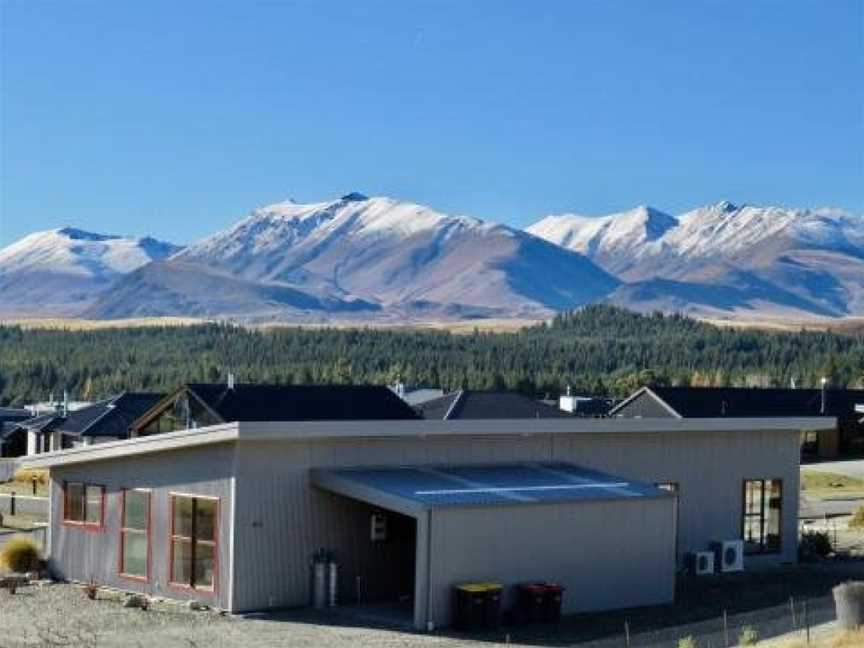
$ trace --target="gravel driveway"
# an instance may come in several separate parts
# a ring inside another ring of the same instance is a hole
[[[807,619],[814,626],[834,620],[831,587],[841,581],[864,578],[864,561],[841,561],[833,563],[784,568],[762,573],[746,573],[681,583],[676,604],[643,609],[569,617],[557,625],[542,625],[500,630],[492,635],[474,638],[446,634],[423,634],[359,626],[341,613],[338,620],[307,610],[288,611],[252,619],[192,611],[174,603],[162,603],[148,611],[122,608],[120,595],[103,594],[106,600],[88,601],[80,588],[66,584],[26,588],[13,595],[0,591],[0,648],[47,646],[192,648],[253,647],[355,647],[374,646],[411,648],[502,645],[509,631],[513,646],[578,646],[582,648],[621,648],[624,644],[624,622],[630,627],[632,648],[674,648],[680,638],[691,635],[699,640],[699,646],[725,646],[721,611],[727,610],[730,640],[733,644],[742,625],[751,625],[764,640],[793,630],[789,600],[793,595],[800,625],[803,601],[807,601]]]

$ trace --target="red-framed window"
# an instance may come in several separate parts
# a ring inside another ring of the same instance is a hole
[[[105,501],[105,487],[101,485],[89,484],[82,482],[69,481],[64,483],[63,525],[78,526],[89,529],[102,529],[104,525]]]
[[[218,558],[218,515],[219,499],[177,494],[171,494],[170,574],[169,581],[172,585],[204,592],[215,592],[217,584]]]
[[[150,572],[150,556],[151,494],[149,490],[132,489],[122,490],[121,522],[120,527],[120,556],[119,573],[122,577],[145,581],[149,580]]]

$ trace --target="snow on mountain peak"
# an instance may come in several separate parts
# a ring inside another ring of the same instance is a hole
[[[149,237],[137,238],[95,233],[71,227],[65,227],[31,234],[0,250],[0,274],[6,275],[26,271],[36,271],[101,278],[129,272],[153,260],[164,258],[177,251],[178,247]]]

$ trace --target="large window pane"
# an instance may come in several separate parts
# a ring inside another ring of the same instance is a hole
[[[148,521],[148,513],[149,493],[147,492],[130,490],[124,492],[124,514],[123,527],[129,529],[146,530]]]
[[[123,556],[122,573],[126,575],[145,577],[147,576],[147,559],[148,545],[146,533],[130,531],[123,531]]]
[[[198,542],[195,547],[194,586],[207,589],[212,589],[214,585],[215,565],[215,546],[208,543]]]
[[[84,484],[71,482],[66,484],[65,514],[64,519],[68,521],[84,522]]]
[[[747,553],[770,553],[780,551],[782,538],[782,480],[747,480],[744,484],[744,494],[742,528],[742,532],[745,543],[745,549]]]
[[[98,486],[88,486],[86,488],[86,512],[85,521],[89,524],[100,524],[102,520],[102,487]]]
[[[192,550],[192,543],[188,540],[173,539],[172,544],[173,558],[171,572],[171,581],[176,583],[191,584]]]
[[[174,511],[173,534],[177,536],[182,536],[191,538],[193,534],[193,498],[176,496],[174,498]]]
[[[195,532],[196,539],[200,540],[211,541],[215,540],[216,500],[196,499],[196,517],[195,521],[196,525]]]

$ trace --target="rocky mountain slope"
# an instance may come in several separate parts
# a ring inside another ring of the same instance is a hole
[[[145,314],[242,314],[254,318],[292,318],[344,312],[397,317],[537,317],[605,298],[621,283],[581,255],[512,228],[461,216],[448,215],[420,205],[384,197],[368,198],[355,192],[334,201],[300,205],[289,201],[257,209],[236,225],[200,241],[162,263],[142,267],[124,278],[110,294],[105,294],[86,314],[95,317],[121,317]],[[231,290],[215,298],[209,290],[200,290],[201,284],[216,282],[218,277],[230,281]],[[285,300],[282,290],[294,291]]]
[[[737,206],[724,201],[673,217],[648,207],[594,219],[570,215],[546,217],[529,227],[527,231],[584,254],[626,282],[608,301],[639,310],[683,311],[699,315],[843,316],[864,314],[864,218],[838,210],[803,210],[775,207]]]

